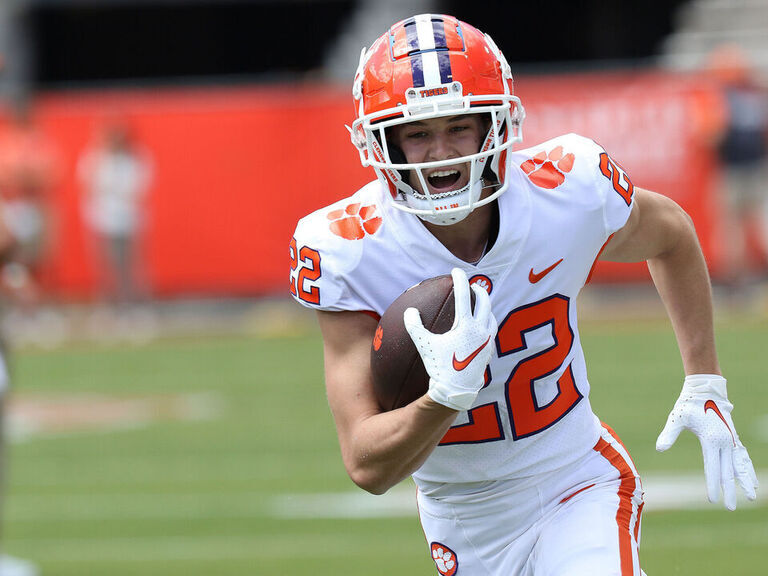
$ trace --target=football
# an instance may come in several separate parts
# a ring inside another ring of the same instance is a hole
[[[446,333],[451,327],[454,320],[455,309],[452,278],[449,274],[425,280],[407,290],[396,299],[382,315],[376,330],[371,349],[371,366],[375,393],[380,406],[387,411],[397,409],[410,403],[428,391],[429,378],[419,354],[404,324],[403,315],[406,308],[413,307],[419,310],[423,326],[434,333]],[[475,294],[470,290],[472,307],[474,307]]]

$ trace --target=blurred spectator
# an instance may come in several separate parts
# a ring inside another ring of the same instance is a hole
[[[742,50],[733,44],[717,47],[710,55],[709,70],[722,89],[726,111],[724,126],[717,140],[717,148],[723,171],[723,189],[727,206],[726,225],[726,281],[737,293],[754,280],[764,277],[768,269],[768,242],[765,219],[768,206],[768,190],[766,186],[768,146],[768,92]]]
[[[6,347],[0,339],[0,543],[2,539],[2,514],[5,509],[5,487],[7,475],[5,452],[7,429],[6,414],[10,383],[9,370],[6,358]],[[12,257],[19,244],[12,230],[7,226],[2,203],[0,201],[0,262],[5,263]],[[0,553],[0,576],[33,576],[37,574],[36,568],[30,563]]]
[[[113,119],[104,126],[91,146],[84,152],[79,161],[78,172],[84,190],[83,201],[84,219],[91,229],[96,240],[97,266],[101,296],[117,305],[135,302],[143,293],[144,276],[142,263],[136,258],[138,237],[143,223],[143,199],[150,183],[152,170],[149,154],[136,143],[129,127],[124,120]]]
[[[56,147],[34,120],[27,101],[21,101],[12,106],[10,121],[4,130],[0,130],[0,193],[4,206],[4,221],[16,243],[12,261],[4,264],[1,278],[3,286],[15,300],[26,308],[30,308],[40,300],[38,287],[41,265],[46,255],[52,222],[50,207],[50,193],[57,179],[59,162]]]
[[[56,156],[52,144],[32,120],[27,103],[21,102],[12,107],[8,125],[0,130],[0,286],[4,294],[16,304],[21,304],[25,312],[33,311],[38,299],[37,276],[44,253],[45,239],[48,233],[47,196],[55,178]],[[0,337],[0,529],[2,521],[7,473],[6,446],[7,424],[7,401],[9,394],[10,380],[6,346]],[[36,569],[30,563],[0,554],[0,576],[36,575]]]

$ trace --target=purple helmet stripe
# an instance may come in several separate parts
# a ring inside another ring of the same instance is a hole
[[[441,83],[445,84],[453,81],[450,57],[447,51],[448,49],[445,32],[445,22],[441,19],[436,18],[432,20],[435,48],[438,52],[438,63],[440,71]]]
[[[436,50],[447,50],[448,48],[445,35],[444,22],[442,19],[433,18],[432,22],[432,26],[434,35],[434,42]]]
[[[404,22],[404,27],[406,34],[408,48],[408,52],[411,62],[413,87],[423,87],[425,84],[423,70],[423,63],[420,48],[415,18],[410,18]]]
[[[423,69],[423,62],[422,58],[421,53],[417,53],[410,56],[412,72],[413,87],[421,87],[425,86],[424,76]]]
[[[418,34],[415,19],[412,18],[404,22],[404,29],[405,29],[409,55],[420,51],[420,47],[418,38]]]
[[[453,81],[451,64],[450,61],[450,55],[446,52],[438,52],[437,55],[439,68],[440,72],[441,82],[443,84],[449,83]]]

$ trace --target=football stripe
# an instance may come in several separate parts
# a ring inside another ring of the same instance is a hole
[[[604,424],[601,433],[601,437],[594,449],[610,462],[620,473],[620,483],[618,492],[619,504],[616,516],[618,531],[621,572],[622,576],[635,576],[637,540],[632,538],[639,534],[640,508],[635,506],[633,500],[637,496],[642,502],[642,487],[638,481],[636,469],[626,449],[612,430]]]
[[[433,86],[442,84],[440,63],[438,59],[438,54],[435,50],[436,46],[436,40],[433,23],[430,15],[421,15],[416,18],[416,29],[418,37],[418,43],[422,58],[422,64],[424,86]]]
[[[444,26],[444,20],[435,17],[432,21],[432,27],[434,42],[434,48],[438,50],[448,50]]]
[[[452,71],[449,54],[446,52],[437,52],[438,65],[439,69],[440,77],[441,84],[449,83],[453,81],[452,75]]]
[[[437,57],[441,84],[452,83],[452,71],[450,57],[447,51],[448,49],[445,30],[445,22],[441,19],[433,19],[432,24],[435,50],[437,50]]]
[[[424,87],[425,85],[422,56],[421,54],[416,54],[411,56],[410,55],[412,74],[413,87]]]
[[[418,25],[415,19],[411,18],[404,23],[404,28],[406,32],[407,46],[407,52],[410,57],[411,65],[413,87],[421,87],[425,86],[423,67],[419,33],[417,29]]]
[[[407,47],[407,54],[417,53],[420,49],[418,33],[416,27],[416,22],[414,18],[410,18],[404,22],[404,28],[406,33]]]

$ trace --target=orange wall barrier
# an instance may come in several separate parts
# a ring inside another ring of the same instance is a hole
[[[93,294],[96,275],[81,211],[81,191],[76,178],[76,161],[101,121],[117,113],[131,124],[137,137],[154,159],[154,179],[146,205],[146,221],[141,250],[151,291],[154,296],[256,294],[287,291],[288,243],[298,216],[349,194],[373,177],[373,171],[362,169],[343,125],[352,119],[351,93],[347,87],[294,86],[48,94],[36,101],[36,116],[58,146],[61,158],[61,178],[50,200],[57,218],[44,276],[48,290],[63,297],[86,298]],[[666,193],[684,206],[695,220],[710,264],[716,272],[719,256],[718,200],[712,186],[716,167],[702,135],[701,120],[713,94],[695,78],[646,73],[611,75],[582,75],[518,79],[517,88],[528,113],[523,140],[527,146],[565,132],[577,132],[594,138],[628,171],[635,185]],[[647,278],[644,265],[599,265],[593,281],[627,281]]]
[[[652,73],[616,73],[564,76],[520,81],[518,90],[527,111],[524,140],[529,145],[566,132],[577,132],[599,142],[627,172],[635,185],[662,193],[672,198],[688,211],[694,221],[712,272],[716,274],[721,265],[722,232],[717,215],[721,207],[716,188],[718,168],[714,152],[709,143],[716,126],[712,126],[713,119],[722,117],[717,108],[722,105],[717,92],[702,77]],[[606,282],[650,279],[645,264],[632,265],[600,262],[595,271],[593,282]]]
[[[91,294],[95,278],[94,262],[90,258],[80,207],[81,193],[75,173],[76,159],[103,118],[118,113],[132,125],[139,141],[150,151],[154,166],[154,180],[146,205],[146,226],[141,249],[152,294],[160,296],[182,294],[249,294],[281,291],[287,288],[287,246],[298,216],[350,191],[367,180],[343,127],[351,108],[345,93],[334,88],[223,89],[145,93],[50,95],[39,102],[39,119],[61,147],[65,172],[54,198],[58,221],[56,239],[49,257],[47,279],[51,289],[66,295],[78,296]]]

